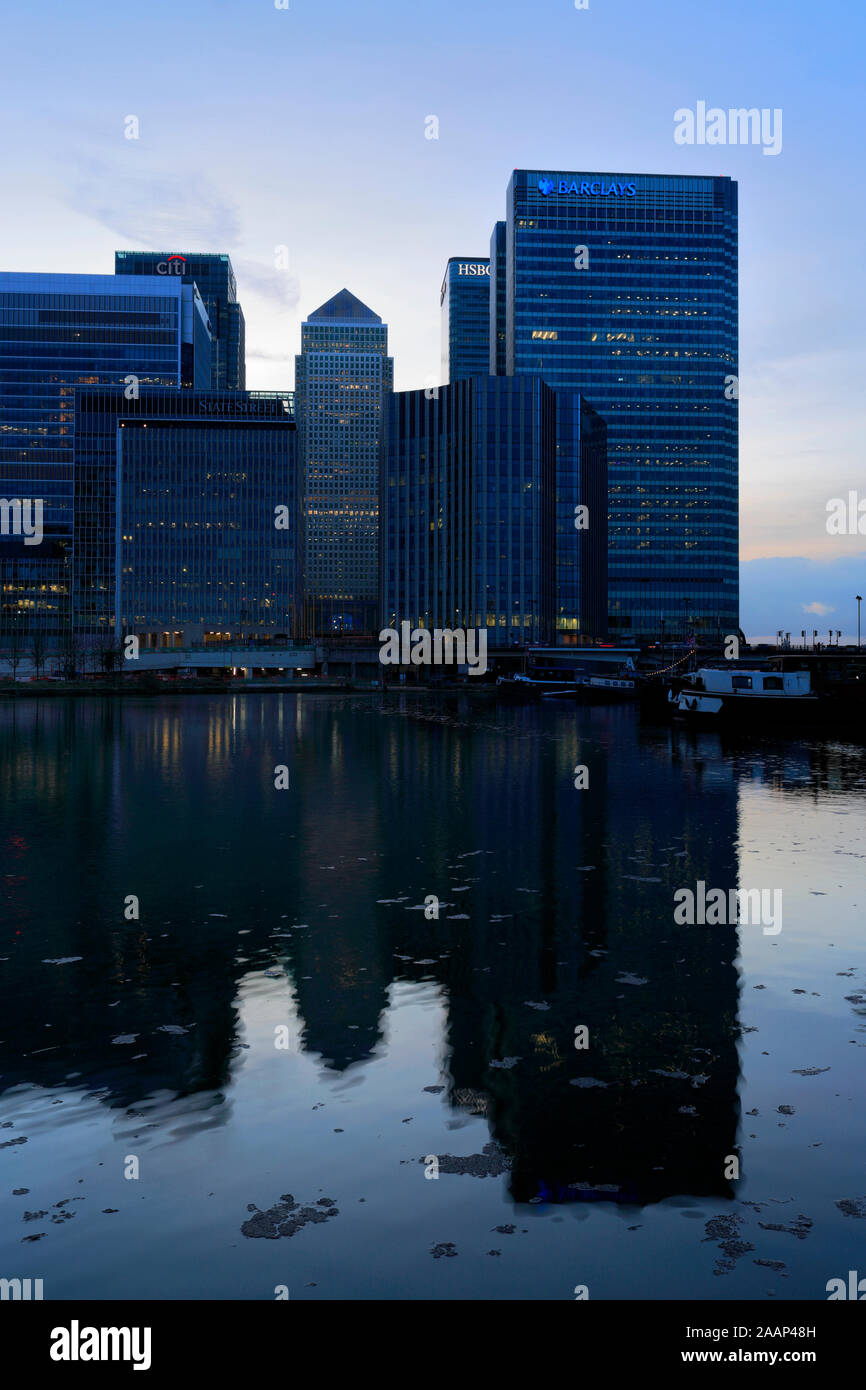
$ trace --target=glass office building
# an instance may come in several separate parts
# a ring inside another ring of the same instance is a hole
[[[208,385],[210,374],[210,339],[204,307],[193,286],[165,277],[0,273],[0,498],[40,503],[43,517],[41,542],[30,545],[10,528],[0,536],[0,646],[38,634],[53,646],[72,628],[71,589],[75,454],[75,390],[83,383],[124,383],[129,393],[150,386]]]
[[[730,178],[516,170],[509,185],[504,237],[495,230],[491,243],[491,284],[504,283],[504,309],[495,298],[490,367],[495,368],[498,334],[504,334],[506,374],[539,374],[553,387],[579,389],[608,424],[610,626],[619,637],[696,633],[709,639],[738,630],[737,185]]]
[[[442,381],[446,383],[489,372],[490,279],[488,258],[451,257],[448,261],[440,292],[441,330],[441,363]]]
[[[79,390],[76,399],[76,483],[91,498],[100,498],[100,510],[76,505],[75,586],[78,631],[86,644],[100,637],[105,643],[133,633],[147,646],[290,638],[295,634],[300,588],[300,496],[297,439],[291,398],[289,394],[147,390],[129,401],[122,390],[91,387]]]
[[[310,315],[302,325],[301,354],[295,358],[295,387],[304,475],[306,617],[304,634],[369,633],[376,631],[378,594],[379,475],[385,400],[393,387],[393,359],[387,355],[387,324],[345,288]]]
[[[506,371],[506,343],[505,320],[506,287],[505,266],[505,239],[506,225],[503,220],[495,224],[491,238],[490,249],[489,343],[488,370],[494,375],[504,375]]]
[[[184,253],[117,251],[115,255],[115,273],[126,275],[140,275],[176,278],[190,284],[195,283],[204,302],[210,324],[213,345],[210,382],[205,384],[216,390],[245,390],[245,322],[242,308],[238,302],[236,280],[229,255],[224,253]]]
[[[605,422],[580,393],[562,389],[555,392],[557,416],[555,482],[555,640],[558,645],[580,645],[605,637],[608,629],[608,501],[607,428]]]
[[[422,390],[394,393],[389,401],[381,505],[381,627],[395,627],[404,620],[425,628],[486,628],[491,649],[552,642],[563,616],[574,640],[603,636],[605,623],[606,478],[603,423],[575,392],[556,393],[537,377],[510,378],[485,375],[441,387],[434,398]],[[601,498],[597,524],[579,532],[574,526],[575,505]]]

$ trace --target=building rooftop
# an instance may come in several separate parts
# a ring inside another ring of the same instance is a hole
[[[382,324],[382,319],[347,289],[343,288],[329,300],[308,316],[307,322],[326,320],[334,322],[365,321],[378,324]]]

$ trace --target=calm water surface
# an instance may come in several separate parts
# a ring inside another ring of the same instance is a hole
[[[865,748],[840,741],[731,738],[643,724],[632,709],[481,705],[464,697],[270,695],[139,699],[31,699],[0,705],[0,1276],[43,1277],[46,1298],[269,1298],[284,1284],[293,1298],[573,1298],[579,1284],[595,1298],[825,1298],[828,1279],[866,1270],[866,1005]],[[673,893],[697,885],[782,890],[783,930],[771,935],[760,924],[676,925]],[[289,768],[289,789],[274,789],[276,766]],[[139,920],[123,916],[130,894],[140,900]],[[588,768],[589,788],[574,788],[576,766]],[[424,915],[431,894],[441,901],[438,921]]]

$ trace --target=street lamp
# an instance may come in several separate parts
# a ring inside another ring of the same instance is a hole
[[[860,649],[861,644],[860,633],[860,612],[861,614],[860,606],[862,602],[862,596],[858,595],[856,597],[857,607],[857,642],[858,652]]]

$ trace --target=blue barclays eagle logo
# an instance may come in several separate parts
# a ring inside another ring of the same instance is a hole
[[[545,196],[551,194],[554,190],[555,185],[552,179],[545,177],[538,180],[538,190]]]

